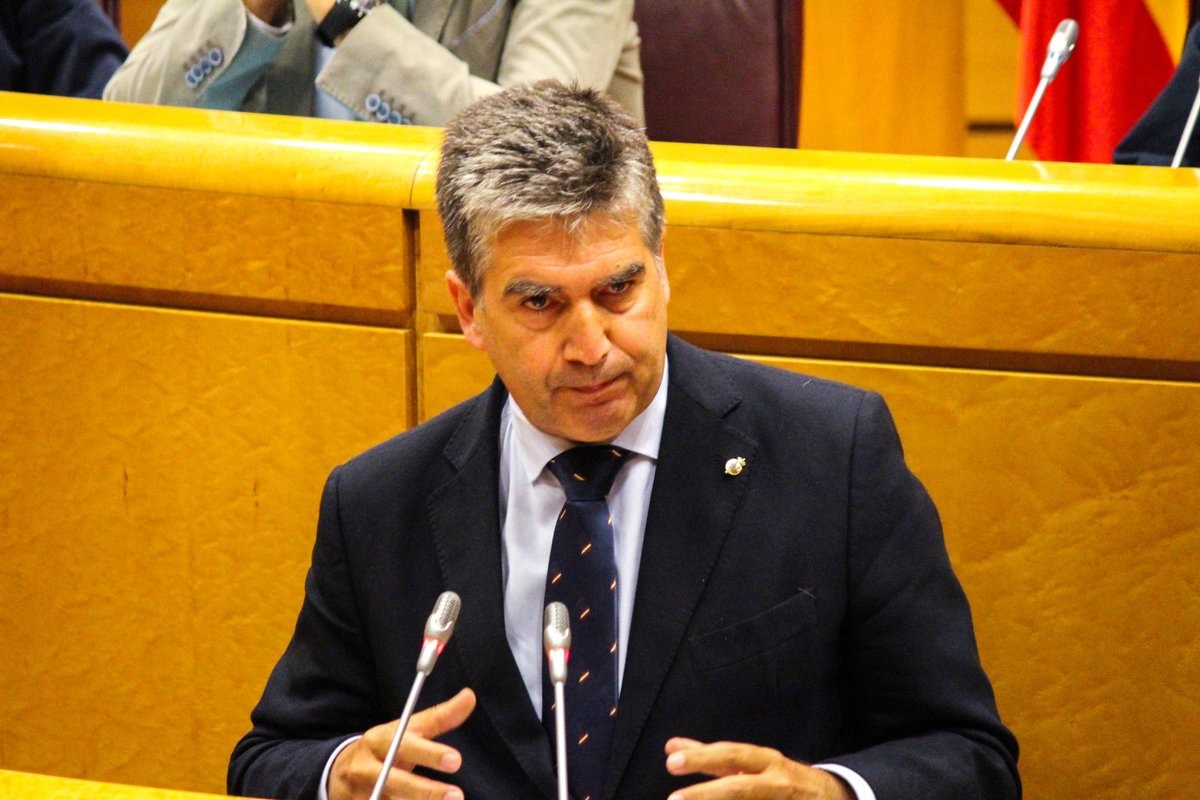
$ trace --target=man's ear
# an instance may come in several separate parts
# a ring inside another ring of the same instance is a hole
[[[446,272],[447,287],[456,311],[460,326],[468,343],[479,349],[484,349],[484,340],[475,316],[475,302],[467,286],[455,271],[451,269]]]

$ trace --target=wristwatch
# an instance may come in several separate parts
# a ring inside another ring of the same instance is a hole
[[[339,37],[351,29],[369,13],[373,8],[379,4],[380,0],[337,0],[316,28],[315,35],[326,46],[333,47]]]

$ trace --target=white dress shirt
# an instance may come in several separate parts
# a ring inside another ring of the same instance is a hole
[[[559,482],[546,467],[548,461],[576,444],[544,433],[532,425],[510,396],[502,411],[500,423],[500,515],[506,636],[536,713],[541,714],[543,653],[543,606],[547,568],[555,526],[566,499]],[[633,454],[619,472],[607,497],[614,530],[614,548],[618,578],[618,694],[623,673],[644,533],[666,408],[667,364],[653,401],[611,443],[628,450]]]

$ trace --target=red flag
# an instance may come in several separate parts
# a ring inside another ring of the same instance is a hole
[[[1038,83],[1049,40],[1063,18],[1074,18],[1081,28],[1075,51],[1048,89],[1025,140],[1041,160],[1109,163],[1115,146],[1157,96],[1174,71],[1173,52],[1143,0],[997,0],[1020,26],[1022,54],[1017,97],[1017,121],[1023,116]]]

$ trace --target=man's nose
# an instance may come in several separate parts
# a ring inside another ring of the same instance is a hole
[[[611,347],[608,335],[606,315],[592,304],[585,303],[576,306],[568,317],[566,335],[564,343],[564,358],[569,361],[592,366],[599,364],[607,354]]]

